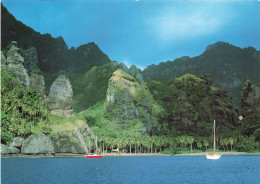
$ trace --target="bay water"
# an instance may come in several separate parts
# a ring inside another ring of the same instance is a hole
[[[106,184],[154,184],[187,184],[201,184],[205,183],[216,184],[260,184],[260,156],[223,156],[218,160],[208,160],[203,156],[133,156],[129,157],[104,157],[100,159],[91,159],[75,157],[51,158],[1,158],[1,183],[4,184]]]

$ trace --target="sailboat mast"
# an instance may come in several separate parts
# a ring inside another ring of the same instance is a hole
[[[215,125],[216,127],[215,123],[215,119],[214,122],[214,139],[213,148],[215,153],[216,151],[216,141],[215,138],[216,140],[215,135]]]

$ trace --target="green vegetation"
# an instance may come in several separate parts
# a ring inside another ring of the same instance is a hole
[[[217,128],[220,133],[228,132],[235,128],[238,117],[238,111],[226,92],[218,88],[211,85],[213,83],[205,76],[199,77],[189,74],[188,74],[176,79],[164,82],[148,81],[147,86],[157,102],[164,108],[166,113],[163,121],[168,123],[167,129],[176,130],[180,133],[203,136],[207,136],[211,135],[212,129],[212,123],[215,118],[217,121]]]
[[[41,126],[42,132],[47,133],[49,132],[49,126],[50,122],[49,117],[49,110],[42,103],[40,97],[37,96],[34,90],[30,88],[26,88],[18,83],[14,77],[8,72],[2,71],[1,74],[1,133],[2,137],[1,141],[6,144],[12,140],[12,138],[17,136],[26,137],[32,133],[32,127],[37,125],[41,120]]]

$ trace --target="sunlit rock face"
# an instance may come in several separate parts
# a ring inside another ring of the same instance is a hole
[[[73,115],[72,103],[73,93],[71,84],[68,78],[64,75],[59,75],[52,84],[50,90],[49,94],[46,100],[46,104],[53,114],[64,116],[66,116],[68,117]]]

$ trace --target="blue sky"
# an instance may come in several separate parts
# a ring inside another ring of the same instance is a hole
[[[39,0],[2,0],[3,5],[19,20],[42,34],[49,33],[54,37],[62,36],[69,47],[73,46],[77,47],[82,44],[94,42],[113,60],[124,63],[128,65],[134,64],[143,69],[148,65],[170,60],[183,56],[193,56],[200,55],[208,45],[220,41],[224,41],[243,48],[251,45],[260,51],[260,2],[256,0],[147,0]]]

